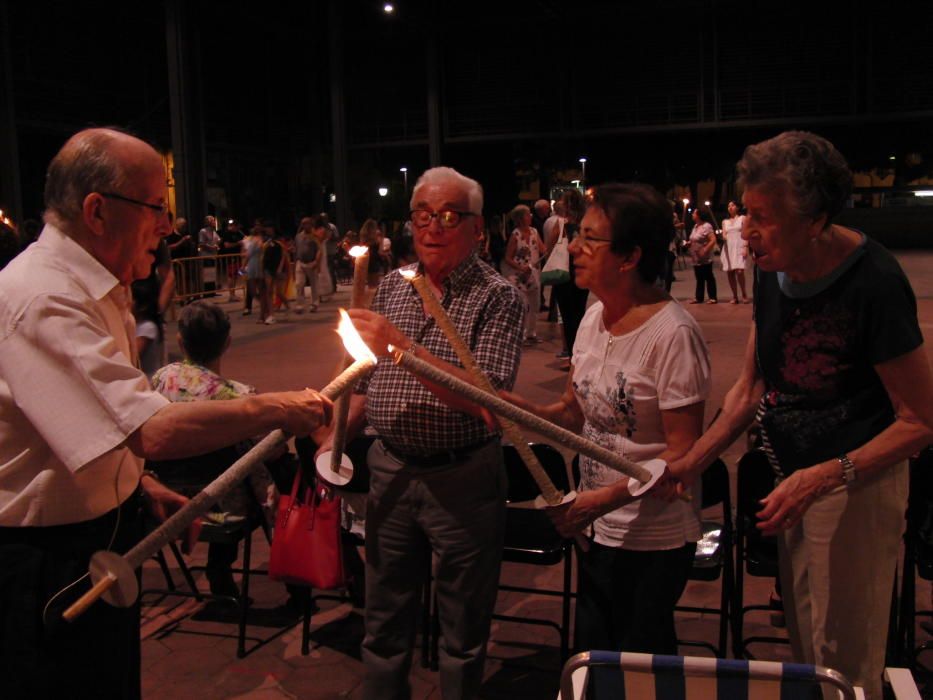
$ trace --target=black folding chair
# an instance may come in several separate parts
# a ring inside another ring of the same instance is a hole
[[[735,570],[733,558],[733,548],[734,534],[728,471],[725,464],[720,458],[702,473],[702,510],[718,505],[722,507],[721,520],[702,520],[702,536],[698,543],[689,580],[698,581],[714,581],[721,578],[720,595],[720,604],[718,608],[677,605],[675,611],[718,615],[720,619],[717,644],[695,640],[678,640],[678,644],[709,649],[716,657],[725,658],[727,654],[727,638],[730,616],[730,609],[735,581]]]

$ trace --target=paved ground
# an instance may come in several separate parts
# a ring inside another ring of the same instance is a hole
[[[358,698],[362,673],[358,647],[362,636],[362,611],[343,601],[323,600],[312,621],[312,648],[309,656],[301,656],[299,627],[288,629],[239,661],[232,636],[234,624],[195,620],[184,617],[198,607],[168,599],[146,609],[143,630],[143,692],[145,698]],[[224,304],[234,322],[234,344],[224,360],[223,374],[254,385],[261,391],[323,386],[333,374],[341,354],[334,329],[336,305],[349,303],[349,288],[341,288],[335,298],[315,314],[304,314],[272,326],[256,325],[254,316],[242,318],[236,305]],[[493,624],[484,693],[487,698],[555,698],[560,664],[556,634],[547,629],[503,622]],[[713,392],[706,409],[709,420],[736,375],[751,320],[751,306],[722,304],[687,306],[699,321],[707,338],[713,362]],[[554,357],[559,348],[559,328],[542,321],[538,329],[545,342],[524,352],[517,389],[533,400],[548,400],[563,388],[566,378]],[[926,338],[933,338],[933,252],[898,255],[917,293],[922,327]],[[496,611],[559,619],[558,601],[537,596],[502,593]],[[502,581],[559,588],[560,570],[506,564]],[[719,624],[715,615],[678,615],[679,637],[714,641]],[[256,575],[250,592],[260,612],[277,606],[287,598],[282,586]],[[421,668],[416,659],[411,676],[414,698],[440,698],[437,674]],[[682,603],[718,607],[719,583],[690,582]],[[679,270],[673,295],[684,301],[693,294],[692,270]],[[753,579],[746,584],[747,600],[766,600],[772,583]],[[261,567],[268,561],[268,546],[260,533],[254,537],[253,562]],[[759,645],[758,658],[787,659],[786,646]],[[151,562],[144,569],[145,586],[163,585],[157,569]],[[746,632],[775,633],[765,617],[749,623]],[[736,444],[723,455],[732,473],[744,446]],[[279,630],[255,625],[249,627],[250,636],[267,640]],[[929,583],[919,582],[918,601],[929,608]],[[728,286],[719,272],[720,300],[729,301]],[[205,545],[194,555],[194,561],[203,564]]]

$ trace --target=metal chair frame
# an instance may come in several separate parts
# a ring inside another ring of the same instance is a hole
[[[615,671],[620,675],[612,681],[623,681],[626,673],[649,675],[654,677],[655,700],[682,700],[687,697],[683,685],[683,678],[692,677],[727,680],[729,684],[742,686],[733,697],[740,698],[749,697],[744,681],[768,681],[792,683],[802,689],[808,687],[816,688],[820,684],[827,684],[839,691],[843,700],[855,700],[857,696],[855,688],[843,675],[832,669],[817,666],[764,661],[752,661],[597,651],[578,653],[566,662],[561,675],[560,696],[562,700],[581,700],[585,697],[597,700],[610,697],[601,693],[596,683],[589,683],[590,672],[585,679],[574,679],[574,672],[583,669]],[[715,693],[711,691],[710,697],[727,698],[729,692]],[[639,699],[648,700],[648,696],[638,695]],[[788,696],[799,697],[796,693]]]
[[[524,617],[514,615],[494,614],[493,619],[514,623],[538,625],[553,628],[559,633],[561,661],[569,656],[571,603],[574,596],[572,588],[572,571],[573,545],[570,539],[560,538],[547,516],[543,512],[513,507],[509,513],[512,517],[507,519],[503,562],[524,563],[545,566],[552,566],[559,563],[563,563],[562,590],[541,589],[500,583],[499,590],[561,598],[561,623],[549,619]],[[510,445],[503,445],[504,458],[509,480],[508,500],[510,504],[530,501],[539,493],[536,485],[530,477],[515,448]],[[564,458],[553,446],[542,443],[533,443],[531,447],[557,489],[567,493],[571,487]],[[535,531],[539,536],[534,542],[520,541],[515,536],[517,518],[534,522],[519,526],[525,532]]]
[[[722,504],[722,523],[711,521],[702,521],[704,534],[717,525],[721,528],[718,550],[719,562],[714,566],[707,566],[703,555],[698,553],[695,557],[689,580],[698,581],[712,581],[721,578],[720,608],[713,608],[681,605],[675,606],[675,612],[712,613],[720,616],[717,644],[695,640],[678,640],[678,645],[699,647],[709,649],[716,657],[725,658],[728,652],[727,641],[731,613],[730,611],[735,581],[735,570],[733,553],[734,533],[728,471],[725,464],[721,459],[717,459],[703,474],[702,497],[702,506],[704,510],[718,504]]]

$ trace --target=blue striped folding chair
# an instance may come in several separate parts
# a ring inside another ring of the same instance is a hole
[[[593,651],[576,654],[565,664],[561,678],[561,700],[701,700],[797,700],[809,698],[821,698],[820,685],[836,688],[842,700],[855,700],[859,697],[850,682],[837,671],[817,666],[790,663],[657,655],[621,652]]]

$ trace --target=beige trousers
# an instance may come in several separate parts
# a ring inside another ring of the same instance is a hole
[[[880,700],[890,606],[908,494],[908,466],[904,461],[849,489],[841,486],[814,502],[799,523],[779,537],[780,569],[788,630],[795,659],[801,662],[830,667],[842,673],[854,684],[863,687],[869,700]]]

